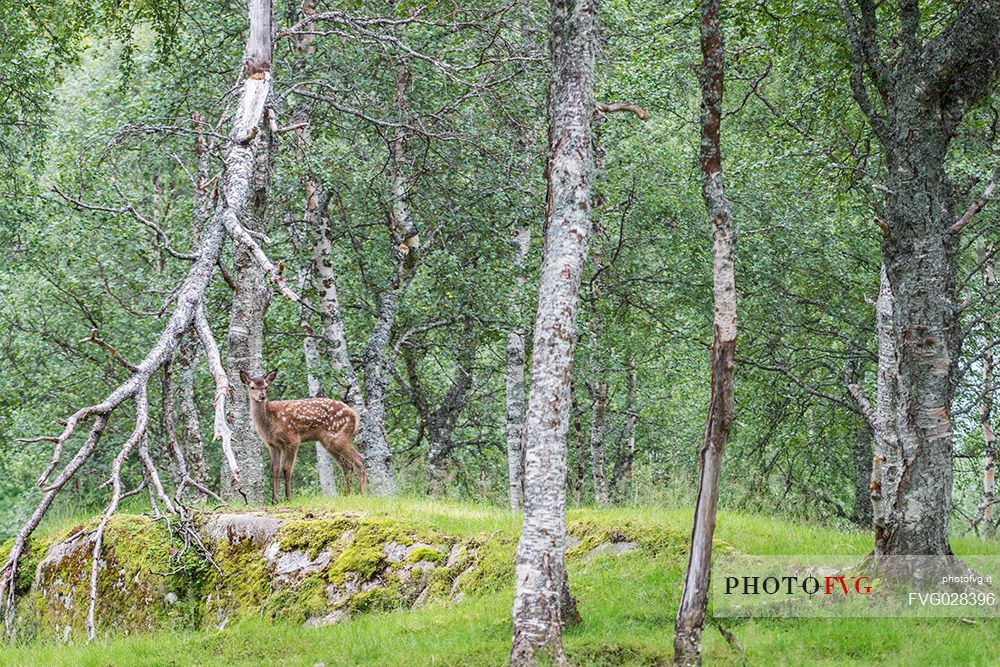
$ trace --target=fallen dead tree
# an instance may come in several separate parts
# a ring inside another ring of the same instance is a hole
[[[240,474],[229,440],[230,429],[225,419],[225,402],[230,390],[215,341],[204,311],[203,295],[216,270],[226,235],[249,250],[284,295],[298,302],[298,297],[286,284],[281,273],[242,224],[249,198],[254,157],[261,144],[260,126],[268,116],[267,102],[271,89],[271,3],[267,0],[249,0],[250,33],[247,41],[237,107],[227,142],[217,204],[196,251],[191,268],[176,293],[172,311],[156,343],[139,364],[132,365],[106,344],[116,360],[133,373],[100,402],[81,408],[60,423],[64,428],[59,435],[28,438],[21,442],[53,442],[52,460],[37,481],[44,492],[39,504],[16,535],[6,562],[0,570],[0,595],[7,637],[14,633],[15,584],[19,563],[30,538],[57,495],[93,455],[113,415],[123,405],[131,402],[135,409],[133,430],[114,458],[106,485],[111,485],[111,497],[93,534],[90,603],[87,625],[89,639],[95,636],[95,608],[104,529],[123,498],[148,488],[156,517],[175,520],[171,527],[182,536],[185,548],[200,545],[200,539],[190,523],[190,516],[177,492],[172,499],[166,492],[148,448],[149,411],[147,389],[152,376],[163,368],[165,381],[169,385],[169,364],[181,339],[193,327],[204,350],[215,382],[215,438],[220,441],[232,476],[239,485]],[[133,452],[137,452],[145,481],[135,490],[124,492],[121,477],[123,463]],[[83,444],[57,474],[67,444],[85,422],[91,426]],[[171,444],[181,472],[180,488],[188,484],[200,487],[186,472],[182,452]],[[101,344],[93,333],[87,341]],[[199,491],[214,495],[202,486]]]

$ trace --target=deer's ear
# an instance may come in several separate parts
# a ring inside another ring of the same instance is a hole
[[[250,380],[250,377],[246,371],[240,370],[239,375],[241,381],[245,384],[249,384]]]
[[[270,371],[267,375],[266,374],[265,380],[269,385],[275,379],[277,372],[276,368],[275,370]]]

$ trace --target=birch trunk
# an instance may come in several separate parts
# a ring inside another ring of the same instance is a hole
[[[674,660],[676,665],[698,665],[701,661],[701,636],[706,618],[712,551],[722,461],[733,417],[733,369],[736,338],[736,299],[733,255],[735,240],[730,204],[724,190],[720,136],[723,111],[724,74],[724,45],[719,16],[720,0],[702,0],[700,30],[702,62],[698,77],[702,92],[700,161],[703,199],[713,230],[713,248],[714,336],[711,351],[711,390],[709,410],[700,455],[700,475],[693,524],[688,566],[675,626],[674,643]]]
[[[325,337],[330,346],[334,365],[347,384],[347,402],[358,412],[361,424],[360,435],[362,440],[369,487],[377,495],[392,495],[396,490],[389,465],[390,452],[384,429],[384,404],[376,401],[374,411],[368,408],[371,404],[363,392],[359,375],[350,356],[332,261],[332,234],[328,215],[322,209],[316,220],[317,225],[314,249],[314,264],[320,303],[319,308]],[[377,323],[372,333],[372,338],[384,336],[383,355],[388,344],[388,328]],[[395,315],[394,305],[390,317],[380,310],[379,321],[387,320],[390,327]]]
[[[512,328],[508,335],[506,350],[506,437],[507,443],[509,504],[512,510],[517,511],[523,507],[523,441],[525,410],[525,332],[519,324]],[[518,228],[514,238],[516,282],[511,299],[513,315],[520,324],[520,297],[525,287],[526,279],[523,269],[530,246],[530,224],[524,224]]]
[[[317,339],[313,334],[312,328],[308,324],[303,311],[301,324],[305,334],[303,341],[303,351],[306,368],[309,397],[323,397],[322,386],[315,372],[319,367],[321,358]],[[337,496],[337,490],[333,458],[318,441],[315,446],[317,465],[321,494],[328,497]]]
[[[236,243],[234,272],[235,284],[227,341],[226,372],[231,387],[241,387],[239,372],[244,371],[256,375],[262,374],[263,319],[270,297],[270,291],[263,268],[248,247]],[[232,427],[232,445],[242,476],[242,486],[239,490],[233,477],[223,467],[221,495],[227,499],[238,499],[240,489],[250,502],[263,502],[264,495],[262,446],[250,419],[248,400],[245,392],[237,392],[228,406],[227,418]],[[272,47],[272,9],[270,0],[249,0],[250,33],[245,50],[243,75],[246,83],[254,88],[253,105],[260,108],[261,119],[270,90]],[[248,206],[243,216],[236,217],[249,232],[265,232],[267,192],[270,181],[272,145],[267,122],[260,122],[245,136],[253,145],[253,166],[249,181]]]
[[[322,386],[315,372],[320,363],[319,344],[310,324],[306,305],[302,304],[300,311],[300,327],[304,331],[303,349],[310,397],[323,396]],[[304,221],[306,229],[318,233],[319,201],[321,189],[317,176],[311,169],[307,169],[303,179],[303,186],[305,193]],[[315,442],[314,446],[316,454],[318,476],[322,495],[330,497],[337,495],[333,458],[321,443]],[[307,101],[296,116],[296,120],[303,125],[297,132],[299,160],[304,164],[308,157],[306,153],[310,150],[312,103]],[[314,35],[307,34],[293,36],[292,47],[295,55],[292,66],[295,78],[301,78],[304,58],[314,51],[312,44]],[[307,16],[315,13],[315,3],[311,0],[304,0],[301,5],[301,12]],[[297,20],[299,8],[295,2],[288,2],[289,21],[294,24]],[[304,274],[299,287],[304,288],[305,278]]]
[[[989,92],[1000,64],[1000,0],[968,0],[936,36],[923,43],[922,17],[916,3],[899,5],[899,55],[891,62],[881,58],[877,39],[879,14],[873,11],[854,12],[846,0],[840,1],[852,55],[852,93],[884,151],[886,168],[882,250],[885,290],[892,295],[890,312],[880,312],[880,356],[883,324],[890,325],[891,364],[880,357],[880,394],[878,410],[872,412],[877,451],[873,467],[875,511],[875,555],[952,555],[948,537],[952,485],[953,441],[951,414],[956,370],[962,343],[956,298],[956,257],[960,247],[960,232],[974,210],[956,222],[951,186],[944,167],[950,143],[966,111]],[[867,81],[876,90],[882,109],[874,105]]]
[[[983,360],[983,385],[981,395],[981,411],[980,418],[984,441],[983,496],[976,525],[980,528],[980,534],[990,539],[995,533],[994,507],[995,497],[996,454],[997,450],[996,438],[992,423],[993,392],[994,372],[994,358],[991,349],[993,342],[991,335],[985,335],[983,341],[985,352]],[[987,295],[986,300],[992,307],[995,282],[993,259],[994,249],[993,244],[985,245],[981,244],[977,250],[977,257],[982,267],[984,286]],[[986,330],[990,330],[989,323]]]
[[[626,486],[631,478],[636,446],[636,436],[638,420],[637,395],[637,378],[634,360],[630,356],[626,363],[626,379],[627,389],[624,424],[622,438],[624,442],[616,457],[614,474],[613,479],[616,498],[621,499],[624,495]]]
[[[591,125],[594,106],[593,90],[596,41],[595,6],[591,0],[550,0],[552,76],[549,99],[549,147],[546,173],[548,186],[543,255],[533,345],[530,392],[525,427],[524,522],[516,556],[516,595],[512,612],[513,622],[512,665],[530,665],[546,659],[563,664],[561,593],[566,580],[564,562],[566,539],[565,511],[566,443],[571,396],[570,380],[580,285],[590,229],[589,213],[593,167]]]
[[[179,343],[174,362],[177,372],[177,396],[179,437],[181,449],[190,476],[197,482],[206,487],[211,486],[204,454],[204,447],[194,388],[194,379],[198,354],[199,342],[196,332],[192,326],[185,333]],[[196,498],[200,498],[204,495],[195,490]]]
[[[242,370],[258,377],[266,372],[262,365],[264,317],[269,304],[271,292],[264,270],[247,247],[237,245],[235,249],[234,275],[235,285],[230,311],[230,320],[227,338],[226,370],[231,387],[243,387],[239,375]],[[245,391],[238,391],[229,405],[227,417],[233,429],[232,444],[243,478],[242,490],[251,502],[262,502],[264,498],[264,468],[261,442],[250,417],[248,399]],[[261,132],[261,145],[255,157],[250,204],[242,225],[250,232],[266,233],[266,193],[270,178],[270,138],[264,122]],[[233,500],[238,497],[232,478],[223,469],[222,497]]]

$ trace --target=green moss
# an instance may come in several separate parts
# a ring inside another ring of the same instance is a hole
[[[217,623],[223,616],[234,616],[239,617],[258,612],[270,593],[271,570],[260,548],[251,540],[243,540],[233,543],[222,541],[214,545],[213,557],[221,572],[213,568],[206,577],[205,586],[208,601],[204,610],[206,623]]]
[[[450,595],[454,580],[457,574],[453,569],[446,567],[437,567],[430,574],[424,596],[426,601],[447,599]]]
[[[405,606],[406,602],[402,594],[399,579],[393,578],[387,585],[370,589],[356,594],[347,601],[347,607],[354,613],[381,611],[388,611]]]
[[[328,572],[328,577],[331,582],[342,583],[347,572],[351,572],[357,574],[363,582],[370,579],[387,564],[383,550],[378,547],[371,547],[364,545],[352,545],[340,555],[330,568]]]
[[[48,536],[31,536],[19,560],[17,576],[15,584],[15,595],[24,595],[30,590],[37,566],[44,557],[52,542],[52,538]],[[0,545],[0,567],[7,562],[14,544],[14,538]]]
[[[346,533],[357,525],[357,519],[341,515],[336,515],[329,517],[291,520],[283,524],[275,538],[280,544],[283,551],[291,551],[295,550],[307,552],[312,560],[322,551],[330,545],[339,542]]]
[[[263,611],[266,617],[277,619],[278,618],[295,622],[303,622],[310,618],[325,613],[329,605],[326,594],[326,581],[322,574],[314,574],[303,580],[299,586],[286,588],[273,595],[265,604]]]
[[[411,564],[423,561],[439,564],[443,563],[445,559],[445,555],[436,549],[428,547],[417,547],[410,552],[406,559],[407,564]]]
[[[657,523],[613,517],[590,517],[569,522],[567,528],[568,534],[580,541],[566,552],[568,558],[579,558],[601,544],[612,542],[636,542],[642,551],[649,555],[683,559],[687,557],[688,545],[688,538],[687,534]]]
[[[471,558],[460,571],[458,562],[452,568],[459,572],[459,590],[465,593],[481,593],[492,592],[510,586],[514,576],[514,557],[516,543],[513,539],[493,536],[489,538],[480,538],[469,541],[467,545]]]

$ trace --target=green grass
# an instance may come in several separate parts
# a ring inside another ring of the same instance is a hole
[[[437,603],[419,610],[361,615],[339,625],[313,629],[294,624],[250,620],[218,629],[123,638],[68,646],[41,644],[0,649],[0,665],[71,665],[85,667],[136,665],[316,665],[503,665],[510,643],[512,588],[496,593],[468,597],[456,604]],[[726,624],[746,649],[742,655],[733,650],[711,626],[704,634],[704,657],[707,665],[996,665],[1000,654],[1000,622],[983,620],[971,625],[956,619],[793,619],[729,620]],[[570,577],[585,623],[566,630],[566,651],[573,665],[656,665],[669,663],[672,652],[672,626],[685,563],[674,551],[655,557],[639,550],[617,558],[605,558],[571,566]],[[724,512],[719,518],[718,539],[741,552],[761,554],[865,554],[870,548],[870,536],[774,518]],[[349,497],[327,500],[301,499],[294,506],[361,510],[456,535],[491,533],[517,535],[521,518],[502,509],[447,502]],[[690,511],[629,508],[606,510],[580,509],[570,511],[569,521],[631,522],[689,532]],[[958,553],[999,553],[1000,543],[958,537],[952,543]]]

